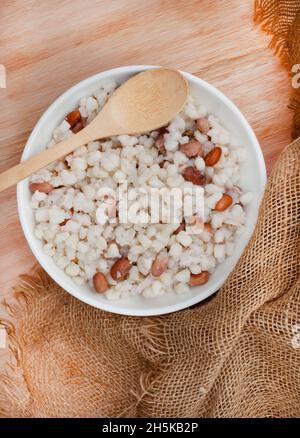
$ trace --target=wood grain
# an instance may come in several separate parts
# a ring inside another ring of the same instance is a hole
[[[282,148],[290,142],[291,114],[287,107],[290,87],[288,76],[278,60],[267,47],[269,39],[253,22],[253,1],[249,0],[65,0],[39,1],[31,0],[2,0],[0,8],[0,63],[5,65],[7,73],[7,89],[0,89],[1,118],[0,159],[0,172],[18,162],[28,135],[45,109],[65,90],[82,79],[103,70],[122,65],[139,64],[155,64],[179,68],[195,74],[216,86],[237,104],[253,126],[262,147],[269,172]],[[0,295],[8,295],[20,274],[29,270],[35,262],[23,236],[17,216],[15,189],[11,188],[0,195],[1,208],[0,219]]]

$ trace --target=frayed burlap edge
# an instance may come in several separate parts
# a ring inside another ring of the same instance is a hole
[[[272,36],[268,47],[274,50],[276,55],[278,55],[281,61],[288,71],[291,77],[293,73],[292,70],[293,66],[300,63],[300,4],[299,0],[255,0],[254,13],[254,20],[261,25],[262,29]],[[300,88],[292,88],[292,94],[289,108],[293,110],[294,114],[294,125],[293,138],[300,137]]]

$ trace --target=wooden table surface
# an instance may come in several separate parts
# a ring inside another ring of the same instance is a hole
[[[175,67],[193,73],[216,86],[237,104],[253,126],[262,148],[269,171],[283,147],[290,142],[292,116],[287,107],[290,87],[288,75],[277,59],[267,47],[269,39],[253,21],[253,0],[41,0],[1,0],[0,11],[0,63],[6,67],[7,77],[7,89],[0,89],[0,172],[18,162],[27,137],[43,112],[62,92],[80,80],[103,70],[122,65],[139,64],[155,64]],[[35,262],[23,235],[17,215],[15,187],[0,194],[0,296],[9,295],[20,274],[29,270]]]

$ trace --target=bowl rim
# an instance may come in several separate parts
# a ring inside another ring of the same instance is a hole
[[[224,278],[215,279],[213,287],[201,292],[201,296],[197,294],[182,301],[183,302],[168,305],[155,309],[133,309],[125,306],[121,309],[116,309],[114,305],[114,301],[100,302],[90,298],[83,293],[82,295],[62,284],[61,282],[48,266],[36,244],[34,235],[28,224],[26,216],[23,212],[22,205],[25,199],[23,192],[28,180],[26,179],[17,184],[17,204],[19,219],[27,242],[33,254],[41,266],[54,281],[64,290],[81,301],[95,308],[121,315],[134,316],[153,316],[166,314],[185,309],[202,301],[217,292],[224,283]],[[50,106],[45,110],[32,130],[22,153],[21,162],[30,156],[30,147],[41,126],[48,118],[55,109],[60,106],[62,101],[92,82],[100,81],[111,75],[118,74],[135,74],[145,70],[163,67],[154,65],[133,65],[118,67],[100,72],[82,80],[74,85],[58,96]],[[226,96],[214,86],[202,79],[192,74],[179,70],[189,81],[200,85],[223,101],[235,114],[248,133],[258,162],[258,170],[261,180],[262,192],[265,189],[267,178],[266,168],[263,154],[255,134],[249,123],[243,114],[235,104]],[[258,212],[255,221],[242,252],[244,251],[254,230],[255,224],[257,222]],[[259,199],[259,203],[261,202],[262,194]]]

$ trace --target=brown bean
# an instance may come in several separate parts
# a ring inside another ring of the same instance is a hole
[[[209,273],[208,271],[204,271],[198,274],[191,274],[190,276],[189,285],[192,286],[196,286],[205,284],[208,281],[209,277]]]
[[[181,152],[185,154],[186,156],[190,158],[203,155],[202,154],[202,149],[203,151],[202,144],[196,140],[192,140],[187,143],[181,145],[180,148]]]
[[[53,190],[54,187],[49,183],[47,182],[42,182],[38,183],[30,183],[29,187],[32,192],[38,191],[44,193],[48,194],[49,193]]]
[[[159,130],[159,134],[155,142],[155,146],[156,146],[160,153],[161,154],[165,154],[166,150],[165,151],[164,140],[164,134],[166,134],[168,132],[166,128],[164,127]]]
[[[162,134],[160,134],[156,140],[155,144],[161,154],[164,154],[166,151],[164,145],[164,135]]]
[[[131,268],[131,264],[128,259],[127,257],[122,257],[116,261],[112,266],[110,272],[112,278],[116,281],[123,281],[127,276]]]
[[[161,256],[163,257],[158,256],[154,261],[151,268],[151,272],[152,276],[157,277],[158,277],[164,272],[165,272],[168,266],[168,261],[169,261],[168,257]]]
[[[204,226],[204,231],[209,232],[207,233],[212,233],[213,231],[213,229],[210,223],[205,223]]]
[[[175,235],[179,234],[180,231],[184,231],[185,229],[185,222],[183,221],[179,226],[173,233]]]
[[[83,129],[83,125],[81,121],[78,121],[71,129],[73,133],[77,133]]]
[[[209,152],[207,154],[204,159],[207,166],[214,166],[219,160],[221,158],[222,150],[220,147],[216,146]]]
[[[210,124],[207,118],[203,117],[201,118],[199,118],[196,122],[197,127],[201,133],[206,134],[207,134],[210,129]]]
[[[166,163],[170,161],[167,160],[162,160],[159,164],[160,168],[163,168]]]
[[[183,178],[187,181],[191,182],[196,185],[200,185],[201,186],[205,184],[206,178],[196,167],[190,166],[186,168],[185,168],[182,174]]]
[[[75,124],[81,120],[81,114],[79,110],[76,110],[69,113],[66,118],[68,123],[73,127]]]
[[[221,212],[228,208],[232,203],[233,202],[233,198],[229,195],[225,193],[224,193],[221,199],[217,202],[215,206],[215,210]]]
[[[101,272],[98,272],[94,274],[93,279],[93,284],[96,291],[96,292],[101,293],[103,293],[108,289],[109,285],[105,275]]]

